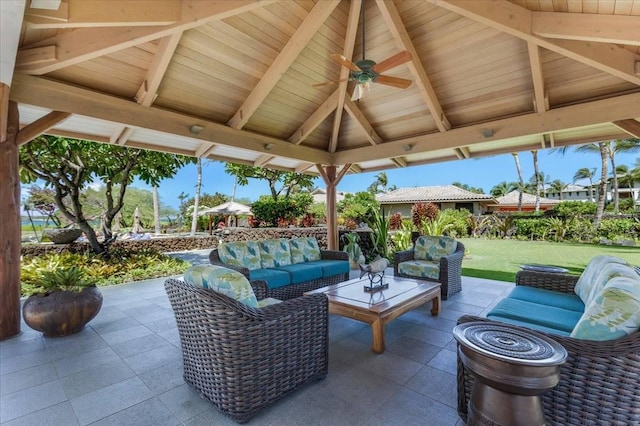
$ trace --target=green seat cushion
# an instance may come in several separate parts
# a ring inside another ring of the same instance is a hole
[[[222,243],[218,248],[219,257],[222,262],[231,265],[245,267],[251,270],[259,269],[262,267],[259,247],[257,241],[243,241],[239,242]]]
[[[457,247],[457,243],[455,239],[443,236],[420,236],[416,241],[414,247],[414,259],[421,260],[439,261],[442,256],[446,256],[454,253]]]
[[[250,280],[262,280],[266,281],[269,289],[277,288],[285,286],[291,284],[291,280],[290,276],[286,271],[282,271],[274,269],[259,269],[250,271]]]
[[[587,307],[584,314],[576,325],[571,334],[574,338],[600,341],[613,340],[637,332],[640,327],[640,279],[618,276],[610,279]]]
[[[402,274],[411,276],[429,278],[429,279],[438,280],[440,275],[439,265],[440,265],[439,261],[421,260],[409,260],[398,264],[398,272]]]
[[[320,279],[323,277],[323,271],[321,265],[314,265],[310,263],[306,262],[305,263],[301,263],[283,266],[273,269],[286,272],[290,274],[292,284],[296,284],[313,280]]]
[[[486,317],[493,316],[497,316],[505,318],[509,318],[526,323],[563,331],[570,333],[581,318],[582,313],[551,306],[543,305],[522,300],[507,298],[500,301],[489,313]]]
[[[566,331],[543,326],[529,322],[521,321],[506,317],[503,317],[499,315],[488,315],[487,318],[497,321],[519,326],[524,327],[538,331],[541,331],[565,337],[569,337],[570,333]]]
[[[522,300],[543,305],[547,305],[560,308],[566,309],[577,312],[581,314],[585,312],[585,306],[581,299],[577,295],[569,293],[564,293],[531,287],[525,286],[516,286],[510,293],[508,297],[515,299]]]
[[[302,237],[298,238],[293,238],[289,240],[292,264],[294,264],[312,261],[321,260],[321,253],[316,238],[310,237]]]
[[[322,277],[324,278],[331,277],[337,275],[348,273],[350,269],[349,261],[339,260],[319,260],[317,261],[308,262],[308,264],[318,266],[322,268]]]
[[[604,266],[610,263],[627,264],[625,260],[613,256],[605,255],[596,255],[589,262],[580,276],[574,288],[575,292],[587,306],[590,302],[590,296],[598,292],[593,292],[594,287],[602,288],[602,287],[607,280],[603,277],[602,281],[599,280],[599,276]]]
[[[288,239],[280,238],[282,239],[272,239],[262,240],[258,242],[260,252],[261,264],[262,268],[269,268],[287,265],[291,264],[291,256],[289,243]]]
[[[249,282],[244,275],[234,270],[220,266],[214,265],[198,265],[187,270],[184,274],[185,281],[193,285],[216,291],[251,307],[258,308],[258,302],[251,286]]]

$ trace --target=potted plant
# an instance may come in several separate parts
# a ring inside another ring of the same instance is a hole
[[[22,311],[24,320],[33,329],[43,332],[45,336],[63,336],[79,332],[85,325],[97,315],[101,308],[103,297],[95,285],[86,275],[82,269],[75,267],[59,268],[42,272],[39,284],[32,295],[27,298],[23,305]]]
[[[364,260],[361,249],[358,243],[360,238],[358,232],[351,232],[343,235],[342,237],[345,242],[343,249],[349,256],[350,268],[354,270],[359,269],[359,264],[363,262]]]

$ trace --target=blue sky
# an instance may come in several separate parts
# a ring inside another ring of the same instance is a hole
[[[515,163],[511,154],[475,159],[460,160],[428,165],[386,170],[389,184],[404,187],[446,185],[456,181],[475,187],[480,187],[488,194],[492,187],[504,180],[508,182],[517,181]],[[538,151],[539,169],[552,180],[559,179],[566,183],[572,182],[574,173],[581,167],[597,168],[600,174],[600,156],[595,153],[577,153],[569,151],[564,155],[546,150]],[[181,169],[174,179],[162,181],[159,192],[162,203],[176,208],[179,204],[178,196],[182,191],[193,197],[197,175],[195,164]],[[224,164],[219,162],[203,162],[203,184],[202,191],[211,194],[218,192],[229,195],[233,192],[234,178],[224,173]],[[372,183],[379,172],[349,174],[343,178],[338,187],[339,191],[353,192],[364,191]],[[268,184],[251,178],[247,186],[238,186],[236,190],[236,198],[247,198],[254,202],[260,195],[269,193]],[[531,152],[523,152],[519,154],[524,179],[527,180],[534,175]],[[640,154],[616,154],[616,164],[621,165],[633,166]],[[319,177],[315,182],[316,187],[325,187],[323,180]],[[144,184],[133,185],[144,189]]]

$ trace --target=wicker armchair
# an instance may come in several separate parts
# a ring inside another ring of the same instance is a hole
[[[567,361],[561,368],[560,382],[553,390],[543,395],[542,400],[546,418],[550,425],[623,425],[640,424],[640,332],[611,341],[590,341],[560,336],[535,330],[539,333],[555,340],[566,348],[568,355]],[[566,275],[528,271],[519,271],[516,278],[516,285],[524,285],[562,292],[572,292],[578,277]],[[468,403],[474,379],[458,357],[458,413],[463,420],[467,421]],[[464,316],[458,319],[458,323],[477,321],[487,322],[492,320],[473,316]]]
[[[398,267],[400,263],[414,259],[414,249],[394,253],[394,276],[428,281],[439,282],[441,285],[441,296],[443,300],[447,300],[449,296],[461,291],[462,285],[461,273],[462,267],[462,261],[464,256],[465,248],[463,244],[458,241],[455,252],[447,256],[440,257],[439,274],[439,278],[434,280],[424,277],[420,277],[404,274],[399,272]]]
[[[176,279],[168,279],[165,283],[165,288],[175,314],[183,352],[184,379],[222,412],[240,423],[246,422],[259,411],[280,398],[308,383],[325,377],[328,370],[328,300],[323,294],[305,296],[259,309],[254,309],[217,292],[197,287]],[[252,281],[254,292],[259,300],[268,295],[265,281]]]

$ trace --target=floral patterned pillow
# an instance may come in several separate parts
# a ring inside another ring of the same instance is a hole
[[[190,284],[208,289],[210,288],[207,278],[209,272],[215,268],[214,265],[197,265],[191,267],[184,272],[183,276],[183,280]]]
[[[441,257],[454,253],[457,247],[457,241],[452,238],[444,236],[420,236],[416,241],[414,251],[414,259],[419,260],[424,260],[439,261]]]
[[[640,327],[640,278],[636,279],[627,277],[613,277],[594,298],[592,302],[586,307],[585,312],[572,331],[571,337],[579,339],[603,341],[615,339],[638,331]]]
[[[270,268],[288,265],[291,265],[291,256],[289,243],[288,239],[280,238],[282,239],[272,239],[259,241],[260,255],[262,268]]]
[[[292,263],[298,263],[321,260],[321,253],[316,239],[312,237],[302,238],[293,238],[289,241]]]
[[[223,294],[240,302],[248,306],[258,308],[258,301],[249,282],[244,275],[234,270],[214,265],[210,265],[212,266],[206,278],[208,288]]]
[[[244,241],[240,242],[233,242],[221,244],[218,248],[218,253],[221,261],[226,264],[248,268],[249,270],[253,270],[262,268],[259,246],[257,242],[253,241]]]

